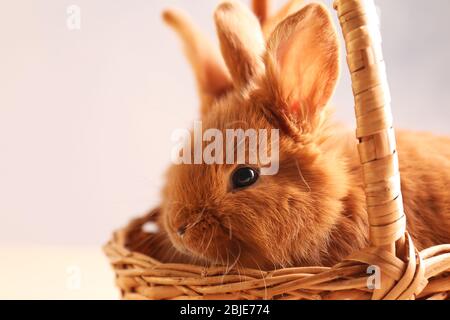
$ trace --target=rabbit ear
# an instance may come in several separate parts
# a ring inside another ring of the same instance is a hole
[[[255,15],[259,20],[261,25],[265,24],[270,15],[271,0],[253,0],[252,3],[252,8]]]
[[[265,20],[263,24],[262,23],[263,28],[263,32],[266,38],[270,38],[269,37],[280,22],[281,22],[287,17],[292,14],[299,11],[304,5],[304,0],[291,0],[283,6],[275,15]],[[258,3],[261,1],[255,0],[253,1]]]
[[[172,9],[166,10],[163,14],[163,18],[167,24],[173,28],[178,34],[183,42],[186,55],[192,66],[196,77],[201,103],[201,111],[202,115],[207,113],[213,101],[225,93],[232,88],[232,82],[227,68],[219,51],[195,25],[191,21],[189,17],[179,10]]]
[[[277,96],[282,99],[289,115],[294,115],[303,122],[310,120],[319,113],[329,101],[334,91],[339,74],[339,46],[336,33],[330,16],[326,8],[319,4],[309,4],[297,13],[288,17],[273,32],[268,42],[268,50],[265,56],[269,85],[276,85]]]
[[[264,65],[262,58],[265,51],[265,43],[259,22],[252,12],[248,8],[236,1],[230,1],[220,4],[215,13],[215,20],[222,53],[235,84],[238,87],[246,84],[255,75],[264,73]]]

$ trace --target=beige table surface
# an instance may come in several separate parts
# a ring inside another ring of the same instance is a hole
[[[0,299],[116,299],[120,296],[114,285],[114,275],[100,247],[81,247],[35,246],[16,245],[12,246],[0,245]]]

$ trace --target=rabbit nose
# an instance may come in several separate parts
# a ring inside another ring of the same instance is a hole
[[[178,228],[177,233],[181,238],[184,234],[185,234],[187,227],[186,225],[182,225],[182,226]]]

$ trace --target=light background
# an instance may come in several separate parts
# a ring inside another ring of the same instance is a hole
[[[218,1],[206,0],[114,0],[79,0],[65,1],[0,0],[0,246],[28,248],[45,247],[71,248],[98,247],[106,241],[113,230],[158,204],[163,172],[169,163],[171,144],[170,135],[174,129],[189,127],[197,115],[198,105],[192,74],[181,52],[178,39],[160,20],[162,8],[173,6],[185,8],[211,37],[216,36],[211,15]],[[450,0],[377,0],[380,10],[385,54],[393,99],[393,108],[397,127],[449,134],[450,106],[450,32]],[[354,127],[351,91],[347,71],[343,64],[344,72],[334,99],[338,118]],[[73,3],[81,8],[81,31],[69,31],[66,26],[66,8]],[[9,259],[10,268],[23,261],[6,250],[0,249],[0,260]],[[331,8],[331,0],[325,3]]]

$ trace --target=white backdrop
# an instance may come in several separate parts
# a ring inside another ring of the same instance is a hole
[[[177,6],[187,9],[210,35],[214,36],[212,12],[218,2],[209,0],[131,0],[40,0],[0,0],[0,244],[83,245],[99,245],[107,240],[111,231],[158,203],[163,171],[169,162],[171,144],[170,135],[174,129],[189,127],[197,113],[197,99],[190,70],[181,53],[178,39],[161,23],[160,12],[166,6]],[[397,127],[425,130],[449,134],[450,106],[450,56],[449,21],[450,4],[449,0],[377,0],[381,14],[384,48],[393,97],[393,105]],[[353,126],[352,98],[348,78],[344,73],[335,98],[338,118]],[[69,31],[66,26],[66,8],[73,3],[81,8],[81,31]]]

